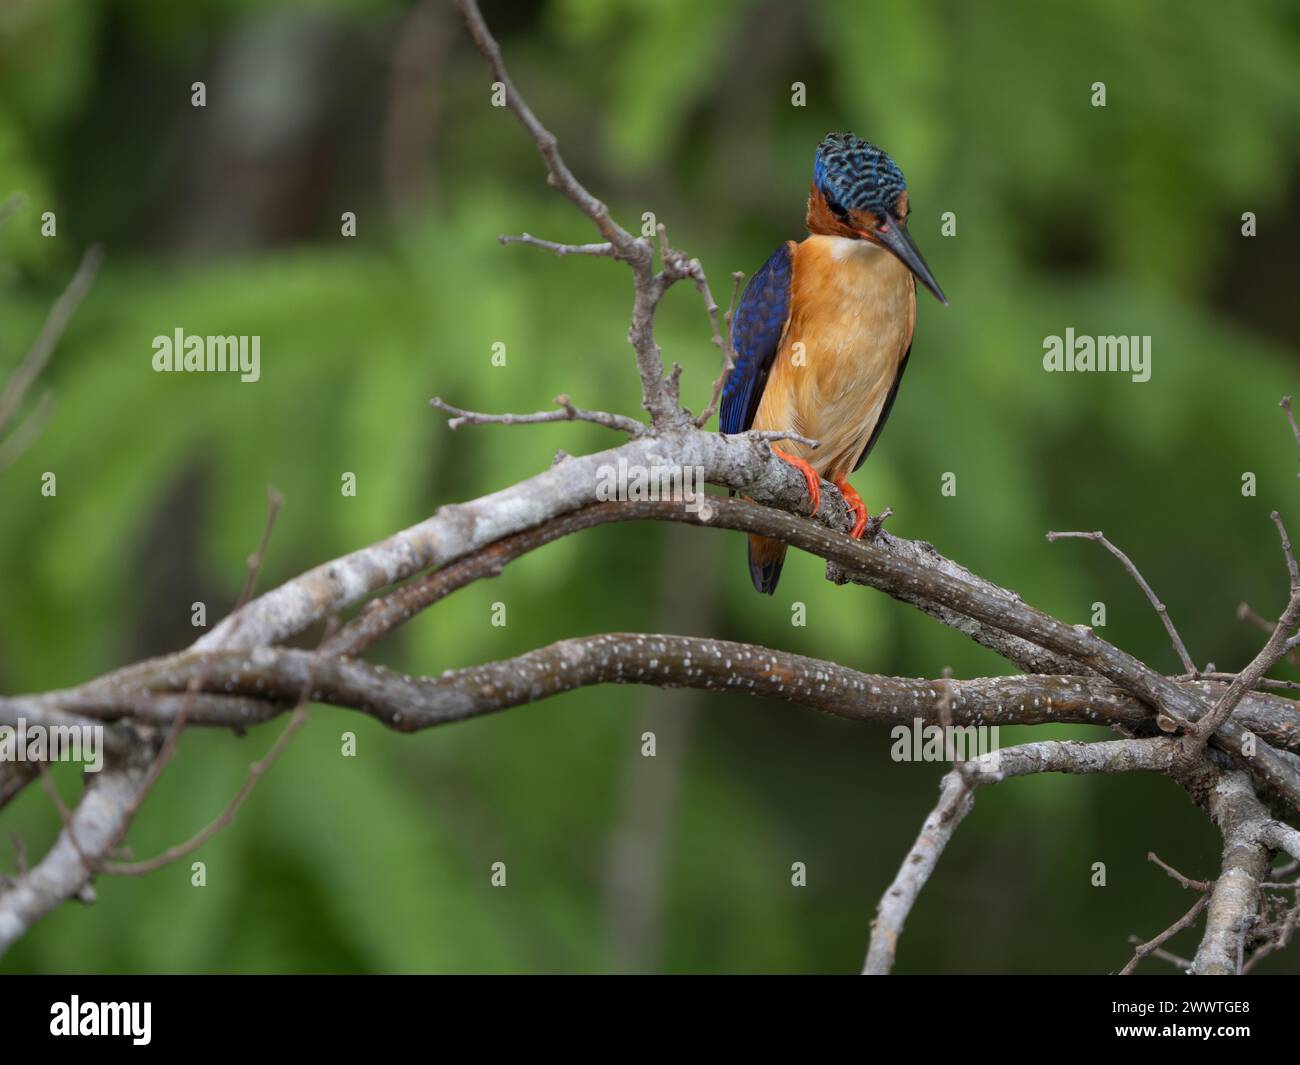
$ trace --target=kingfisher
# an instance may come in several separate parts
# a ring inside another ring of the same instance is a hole
[[[807,239],[783,243],[748,282],[734,316],[731,333],[735,362],[725,386],[720,412],[720,431],[729,435],[750,430],[786,431],[820,442],[816,449],[791,440],[772,451],[804,475],[812,514],[819,509],[821,477],[837,485],[855,516],[851,536],[861,538],[869,520],[867,508],[846,477],[864,463],[890,414],[910,352],[915,323],[917,279],[945,306],[949,303],[908,232],[909,200],[903,173],[886,152],[850,133],[831,133],[817,147],[806,211]],[[748,547],[749,570],[755,589],[772,595],[786,555],[785,543],[751,534]]]

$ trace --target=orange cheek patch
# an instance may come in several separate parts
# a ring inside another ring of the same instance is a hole
[[[809,231],[816,234],[851,237],[855,235],[852,225],[831,212],[824,197],[815,185],[811,185],[807,206],[806,225]]]

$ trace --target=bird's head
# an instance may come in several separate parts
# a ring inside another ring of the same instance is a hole
[[[946,306],[947,301],[907,230],[907,221],[910,210],[905,179],[897,164],[881,149],[849,133],[833,133],[826,136],[817,149],[807,212],[807,226],[811,233],[868,241],[883,247],[894,255]]]

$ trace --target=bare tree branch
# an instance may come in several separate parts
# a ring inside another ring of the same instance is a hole
[[[65,690],[0,698],[0,723],[22,719],[105,723],[112,765],[88,785],[55,845],[40,862],[0,888],[0,951],[62,900],[80,895],[97,871],[141,874],[190,853],[226,825],[301,723],[307,700],[353,708],[403,732],[433,727],[606,682],[766,695],[857,720],[892,724],[937,723],[948,730],[974,724],[1069,722],[1111,726],[1127,738],[1093,743],[1036,742],[956,764],[942,783],[940,800],[879,907],[865,969],[889,972],[905,919],[978,786],[1030,773],[1160,772],[1181,784],[1224,833],[1223,873],[1209,887],[1209,895],[1160,937],[1140,945],[1126,972],[1146,956],[1170,957],[1160,945],[1206,912],[1206,933],[1192,967],[1199,972],[1240,972],[1253,942],[1250,962],[1289,942],[1300,912],[1260,901],[1264,884],[1279,901],[1292,886],[1268,879],[1271,850],[1300,856],[1300,832],[1270,814],[1293,817],[1300,803],[1300,710],[1295,702],[1266,692],[1297,690],[1264,674],[1300,640],[1300,575],[1282,519],[1274,514],[1290,575],[1291,599],[1257,658],[1241,674],[1198,673],[1164,606],[1130,560],[1099,533],[1048,534],[1096,539],[1121,561],[1160,615],[1186,675],[1168,678],[1083,626],[1066,624],[941,555],[932,545],[884,534],[878,516],[866,541],[849,538],[850,516],[838,489],[826,484],[813,521],[795,514],[807,504],[803,477],[770,451],[781,431],[726,436],[705,431],[734,360],[729,331],[699,261],[671,247],[661,225],[658,273],[652,243],[623,229],[565,166],[553,137],[518,94],[474,0],[457,0],[471,34],[545,163],[549,181],[594,223],[602,242],[566,245],[525,234],[500,241],[624,261],[635,281],[629,334],[650,424],[619,414],[579,409],[561,395],[556,410],[525,414],[483,414],[432,400],[457,425],[586,421],[623,432],[632,439],[616,448],[564,460],[524,481],[478,499],[446,507],[408,529],[301,574],[255,599],[250,597],[271,524],[251,562],[243,596],[231,614],[185,652],[134,664]],[[513,657],[427,677],[405,677],[358,659],[377,639],[468,583],[496,575],[514,559],[559,537],[624,519],[669,521],[770,537],[823,558],[830,581],[869,586],[926,613],[1018,665],[1026,676],[931,680],[876,676],[833,663],[742,643],[669,635],[615,633],[564,640]],[[246,728],[292,709],[296,714],[220,816],[190,839],[144,862],[106,862],[186,726]],[[655,312],[670,286],[689,279],[701,297],[724,367],[699,418],[680,404],[680,365],[666,371],[654,333]],[[623,468],[679,476],[681,498],[606,501],[609,471]],[[379,595],[313,652],[274,645]],[[35,347],[38,373],[81,287],[75,279]],[[33,377],[31,356],[0,397],[0,426],[17,408]],[[0,806],[41,773],[0,766]],[[687,469],[705,482],[749,497],[693,496],[685,490]],[[1282,403],[1300,447],[1300,433],[1286,400]]]
[[[1209,812],[1223,835],[1222,869],[1209,898],[1205,934],[1193,960],[1192,972],[1201,975],[1238,974],[1242,969],[1246,943],[1259,913],[1260,885],[1268,870],[1268,851],[1259,839],[1260,827],[1268,820],[1266,812],[1256,797],[1246,773],[1224,773],[1208,799]]]
[[[238,613],[227,618],[194,645],[198,650],[224,645],[239,616],[238,647],[277,642],[316,624],[329,614],[341,614],[370,595],[426,569],[443,566],[507,536],[533,527],[553,517],[598,501],[603,472],[625,463],[628,467],[663,472],[698,468],[706,481],[744,492],[747,496],[792,510],[807,506],[803,476],[771,453],[766,441],[745,436],[727,436],[690,429],[659,438],[647,436],[606,451],[571,458],[513,486],[466,503],[445,506],[429,518],[378,543],[321,565],[252,601]],[[850,521],[842,497],[834,487],[823,483],[819,519],[847,531]]]
[[[1259,841],[1275,851],[1283,852],[1300,862],[1300,831],[1289,825],[1275,820],[1269,820],[1260,827]]]
[[[1031,743],[983,755],[946,774],[940,785],[940,801],[925,821],[915,844],[906,856],[895,879],[880,900],[863,969],[863,975],[885,975],[891,971],[905,920],[957,827],[972,808],[974,788],[1019,776],[1048,772],[1078,774],[1168,770],[1177,756],[1178,741],[1161,737],[1086,743],[1054,741]]]
[[[68,811],[60,801],[56,802],[64,827],[59,840],[26,877],[0,893],[0,953],[33,921],[63,900],[86,890],[105,857],[125,835],[141,805],[171,759],[196,700],[212,669],[211,651],[199,661],[197,670],[182,689],[185,693],[165,735],[141,734],[139,742],[124,755],[115,751],[116,765],[101,770],[86,787],[75,811]],[[235,612],[251,597],[283,498],[273,489],[268,489],[268,516],[256,551],[247,559],[245,580]]]
[[[516,88],[504,64],[499,45],[489,31],[474,0],[457,0],[473,39],[490,66],[494,80],[504,88],[506,102],[536,144],[548,170],[548,182],[564,194],[584,214],[588,216],[617,255],[631,267],[636,282],[629,338],[634,350],[642,383],[643,403],[657,429],[684,425],[672,385],[663,376],[663,361],[653,333],[655,310],[667,285],[663,276],[653,273],[653,250],[649,241],[635,237],[614,221],[605,204],[589,193],[568,168],[559,153],[557,138],[538,120]]]
[[[1025,604],[1018,596],[990,584],[963,579],[960,567],[925,565],[915,560],[931,552],[883,535],[873,543],[857,541],[797,516],[739,500],[710,497],[707,518],[673,502],[646,510],[644,516],[762,534],[806,550],[838,565],[837,576],[874,587],[907,601],[926,603],[927,611],[973,621],[975,634],[996,633],[1051,652],[1069,673],[1084,668],[1095,671],[1176,722],[1195,723],[1210,707],[1197,692],[1161,675],[1084,627],[1070,626]],[[391,575],[390,563],[416,569],[404,534],[315,569],[250,603],[193,646],[199,651],[224,644],[237,648],[278,639],[322,619],[323,612],[341,609]],[[597,460],[636,451],[651,457],[662,442],[649,437],[587,458],[573,458],[515,487],[458,508],[445,508],[422,526],[439,525],[441,537],[423,542],[453,561],[493,541],[488,535],[497,528],[508,536],[523,516],[520,495],[541,495],[534,510],[545,521],[564,489],[586,496],[585,476],[594,476]],[[1300,810],[1300,768],[1262,742],[1250,756],[1241,725],[1226,718],[1216,731],[1216,744]],[[802,479],[782,461],[769,460],[776,465],[797,498],[802,498]],[[691,430],[674,436],[678,442],[741,440]],[[228,635],[228,626],[251,611],[247,624]],[[712,460],[716,456],[701,448],[698,456]],[[842,508],[835,517],[845,523],[848,515]],[[745,479],[738,468],[730,475],[737,481]],[[956,624],[970,635],[971,625]],[[461,509],[475,515],[468,522]],[[250,628],[260,639],[248,639]]]
[[[91,778],[85,792],[53,846],[37,866],[16,876],[0,894],[0,955],[38,920],[66,900],[81,893],[90,877],[83,863],[82,854],[98,857],[116,844],[123,826],[123,812],[135,802],[147,776],[148,748],[143,745],[136,754],[107,766]]]

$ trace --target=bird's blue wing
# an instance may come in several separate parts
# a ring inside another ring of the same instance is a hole
[[[780,246],[747,284],[732,322],[732,342],[735,353],[735,364],[724,386],[719,418],[719,430],[727,435],[739,433],[751,428],[789,315],[793,241]]]

